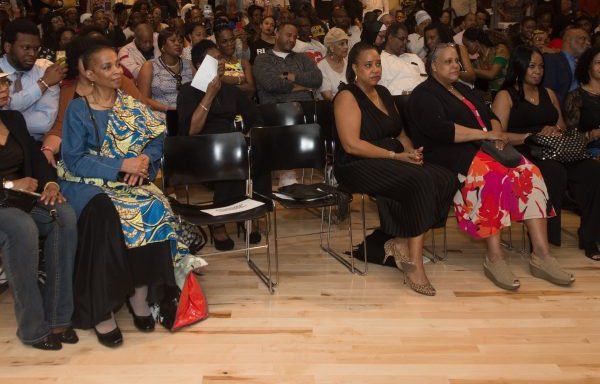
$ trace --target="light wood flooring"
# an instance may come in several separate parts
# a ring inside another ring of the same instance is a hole
[[[176,383],[359,384],[408,383],[412,384],[537,383],[600,383],[600,264],[588,260],[576,247],[575,239],[564,233],[564,247],[552,250],[561,262],[576,274],[577,280],[572,288],[562,288],[532,277],[528,271],[525,257],[515,252],[510,253],[511,266],[521,280],[522,288],[514,293],[502,291],[486,279],[482,271],[483,244],[471,240],[457,231],[454,219],[449,219],[449,245],[452,250],[447,261],[427,264],[427,272],[438,293],[434,298],[418,295],[403,285],[401,273],[393,268],[370,265],[368,277],[353,275],[318,248],[318,219],[308,211],[280,211],[280,248],[281,279],[275,295],[271,295],[246,265],[242,255],[221,255],[209,258],[200,280],[210,305],[210,318],[173,334],[158,326],[153,334],[138,333],[125,309],[117,315],[125,340],[123,347],[113,350],[100,346],[91,331],[78,331],[81,341],[76,345],[66,345],[60,352],[45,352],[23,346],[16,338],[12,297],[8,291],[0,295],[0,383]],[[376,206],[368,202],[368,226],[377,226]],[[577,218],[566,213],[564,227],[571,232],[577,229]],[[333,243],[344,246],[346,235],[340,226],[336,231]],[[358,229],[358,204],[353,204],[354,229]],[[520,227],[517,223],[513,230],[515,243],[520,244]],[[259,253],[257,261],[265,260]]]

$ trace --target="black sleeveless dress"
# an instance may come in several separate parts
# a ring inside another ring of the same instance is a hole
[[[365,193],[375,197],[377,202],[382,232],[395,237],[416,237],[431,228],[443,226],[446,220],[453,197],[458,187],[458,181],[455,174],[442,167],[426,163],[422,166],[391,159],[371,159],[355,157],[344,152],[343,148],[339,143],[336,147],[336,159],[334,173],[341,188],[356,193]],[[402,123],[391,95],[385,87],[377,85],[376,89],[389,114],[386,114],[373,104],[360,88],[353,84],[346,86],[345,91],[351,92],[357,101],[361,112],[361,121],[360,138],[374,145],[399,153],[403,151],[403,145],[396,139],[402,131]]]
[[[552,160],[540,160],[529,155],[529,149],[525,144],[515,147],[520,151],[540,169],[548,190],[549,198],[556,212],[556,216],[548,220],[548,241],[555,245],[561,245],[561,213],[563,198],[567,189],[581,212],[581,226],[579,232],[580,237],[585,241],[600,241],[600,162],[590,159],[568,163],[562,163]],[[511,108],[507,131],[513,133],[538,133],[547,125],[552,126],[556,125],[558,120],[558,112],[553,104],[548,91],[543,87],[539,87],[539,103],[535,105],[520,97],[514,88],[507,89],[513,104]]]

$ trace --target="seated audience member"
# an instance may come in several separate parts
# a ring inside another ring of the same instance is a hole
[[[381,22],[376,20],[371,22],[363,24],[363,29],[361,35],[361,42],[363,42],[375,46],[378,50],[378,51],[382,50],[386,40],[386,26]]]
[[[79,14],[77,8],[73,7],[70,7],[65,9],[63,14],[64,18],[65,26],[72,29],[76,31],[79,29]]]
[[[377,19],[377,21],[379,21],[385,25],[386,29],[390,27],[390,25],[394,22],[394,18],[388,13],[382,13]]]
[[[73,307],[72,273],[77,241],[76,219],[72,208],[66,203],[59,190],[54,169],[48,165],[28,132],[23,116],[18,111],[0,110],[0,176],[3,180],[1,189],[14,189],[41,193],[39,201],[30,213],[15,207],[0,206],[0,259],[13,295],[18,338],[25,344],[44,350],[60,350],[63,343],[72,344],[79,342],[77,335],[71,326]],[[44,248],[46,280],[43,293],[38,284],[39,236],[45,236]],[[9,81],[6,73],[0,73],[0,108],[8,105],[9,91]]]
[[[502,0],[498,1],[496,10],[500,16],[500,21],[505,22],[519,22],[524,15],[528,14],[534,3],[532,0]]]
[[[474,28],[468,28],[463,35],[463,42],[470,55],[479,55],[473,64],[475,75],[479,81],[475,83],[475,87],[483,92],[485,101],[491,102],[496,94],[500,89],[504,80],[506,72],[506,67],[510,54],[508,45],[503,42],[492,42],[489,36],[489,31],[487,32]]]
[[[564,117],[568,128],[572,129],[576,129],[586,134],[588,141],[588,151],[593,158],[600,159],[600,46],[596,46],[589,49],[579,58],[576,69],[575,74],[579,87],[568,94],[563,107]]]
[[[590,47],[590,37],[584,30],[577,28],[568,28],[563,35],[563,42],[561,52],[548,54],[544,54],[544,71],[543,86],[552,89],[556,94],[561,105],[561,107],[567,94],[578,87],[578,83],[575,77],[575,71],[577,59],[582,55],[584,51]]]
[[[428,26],[425,30],[425,39],[428,55],[438,46],[444,44],[455,45],[455,48],[459,56],[461,70],[460,73],[460,80],[471,87],[476,78],[471,62],[468,51],[464,45],[453,44],[453,39],[449,30],[440,24]]]
[[[181,58],[183,46],[183,37],[178,31],[170,27],[161,31],[158,36],[158,46],[161,52],[161,55],[144,63],[138,76],[138,87],[152,109],[159,111],[165,111],[176,108],[177,95],[183,83],[190,82],[193,76],[191,62]]]
[[[581,225],[579,231],[580,244],[584,247],[586,256],[600,261],[600,254],[596,242],[600,237],[600,162],[590,159],[565,163],[549,159],[545,160],[538,159],[532,156],[525,141],[528,136],[537,134],[551,136],[562,135],[566,128],[557,97],[552,90],[540,86],[544,73],[544,61],[540,51],[531,46],[520,46],[513,51],[508,68],[507,77],[502,90],[497,95],[492,108],[504,130],[508,132],[509,142],[513,145],[539,168],[547,186],[550,199],[557,215],[548,220],[548,236],[551,243],[561,245],[561,211],[563,197],[567,189],[581,211]]]
[[[73,39],[74,38],[76,34],[75,30],[69,27],[63,27],[57,31],[57,35],[58,39],[57,44],[57,51],[66,51],[67,47]]]
[[[177,99],[178,125],[178,136],[226,133],[238,131],[235,122],[240,116],[245,130],[262,123],[257,106],[236,86],[221,81],[225,73],[225,60],[222,54],[214,43],[207,39],[195,45],[192,51],[192,62],[195,68],[198,69],[208,54],[219,61],[218,74],[209,84],[206,93],[192,87],[189,82],[183,85]],[[243,196],[245,192],[245,182],[230,182],[213,183],[215,204],[224,204],[236,198]],[[224,251],[233,249],[234,243],[227,233],[225,225],[211,226],[211,233],[214,239],[215,249]],[[264,181],[255,182],[254,189],[264,192],[270,191],[270,178]],[[260,242],[262,236],[257,232],[251,232],[249,241],[254,244]]]
[[[56,117],[59,98],[59,82],[63,80],[67,68],[57,64],[53,64],[49,61],[44,59],[37,59],[37,51],[40,46],[39,30],[35,24],[26,19],[17,19],[7,25],[2,33],[2,44],[5,54],[0,60],[0,67],[5,73],[9,73],[8,77],[12,82],[9,101],[7,108],[21,112],[26,122],[26,126],[31,136],[37,141],[41,141],[45,133],[50,129]]]
[[[376,197],[382,230],[395,238],[386,242],[384,247],[386,258],[391,256],[404,274],[405,282],[417,293],[432,296],[437,292],[427,278],[423,264],[423,234],[431,228],[445,223],[452,198],[458,186],[458,181],[452,173],[443,168],[424,161],[422,148],[415,148],[402,126],[402,121],[394,103],[392,96],[386,88],[377,84],[381,75],[381,66],[378,52],[372,45],[361,42],[352,47],[348,61],[347,81],[349,85],[339,92],[334,101],[335,124],[341,145],[336,147],[336,159],[334,173],[337,180],[345,189],[359,193],[366,193]]]
[[[216,27],[214,34],[217,46],[224,57],[225,67],[224,75],[221,77],[221,81],[226,84],[235,85],[243,91],[249,96],[253,95],[255,91],[254,78],[252,72],[252,67],[248,60],[240,59],[236,58],[236,38],[232,30],[227,24]]]
[[[322,60],[323,60],[327,53],[326,47],[319,41],[312,38],[310,34],[311,32],[311,21],[306,17],[299,17],[294,21],[298,29],[298,36],[293,51],[297,53],[303,53],[310,57],[316,65]]]
[[[476,17],[476,27],[484,31],[489,29],[490,15],[487,10],[486,10],[482,8],[478,8],[475,13]]]
[[[160,51],[158,47],[157,39],[158,35],[153,33],[153,30],[151,25],[147,23],[139,23],[135,29],[135,36],[133,40],[121,48],[118,55],[122,66],[124,70],[124,75],[132,79],[137,80],[141,67],[147,61],[156,58],[160,56]]]
[[[415,32],[408,35],[408,51],[417,55],[423,60],[425,59],[426,55],[424,36],[424,30],[427,26],[431,24],[432,20],[429,14],[426,11],[422,10],[415,13]]]
[[[132,10],[130,15],[128,19],[128,26],[123,31],[127,41],[130,39],[134,38],[135,30],[139,24],[145,22],[145,15],[138,11],[134,11]]]
[[[310,21],[311,25],[310,35],[312,39],[315,39],[324,44],[324,38],[329,29],[327,25],[318,17],[316,9],[311,6],[311,5],[307,3],[303,6],[307,11],[307,15]],[[325,6],[322,2],[321,5]],[[328,12],[330,15],[331,11]]]
[[[550,40],[548,31],[537,29],[532,32],[531,38],[528,44],[533,46],[540,50],[543,54],[548,53],[558,53],[560,50],[553,49],[548,47]]]
[[[339,28],[333,27],[327,34],[324,41],[328,51],[327,56],[317,66],[321,72],[323,77],[322,85],[319,90],[324,100],[332,100],[340,89],[347,83],[346,76],[347,65],[348,45],[349,38],[347,34]]]
[[[181,261],[190,251],[178,241],[176,225],[177,221],[161,191],[151,182],[156,176],[162,154],[165,126],[143,103],[119,91],[123,72],[113,48],[100,44],[89,47],[82,57],[86,77],[95,84],[90,93],[71,102],[66,110],[63,127],[62,157],[65,163],[59,165],[59,174],[65,195],[73,206],[78,216],[78,254],[74,275],[74,308],[73,323],[76,328],[94,329],[100,344],[109,347],[117,347],[123,343],[123,337],[114,317],[114,311],[125,303],[132,314],[135,327],[142,332],[153,331],[155,324],[148,305],[160,302],[167,292],[176,287],[173,265]]]
[[[275,19],[271,16],[266,16],[262,21],[260,25],[260,34],[257,34],[256,40],[251,41],[249,44],[251,54],[250,63],[253,64],[255,60],[258,55],[264,54],[270,49],[272,49],[275,43]]]
[[[196,22],[186,24],[185,29],[186,32],[185,35],[187,46],[183,48],[181,56],[182,59],[191,60],[191,50],[194,45],[200,41],[208,38],[207,34],[206,29],[202,23]]]
[[[387,31],[387,40],[384,51],[381,54],[382,75],[379,84],[387,88],[391,94],[395,96],[410,93],[415,87],[426,79],[425,67],[422,60],[415,54],[406,52],[406,48],[408,32],[404,24],[394,23]]]
[[[406,15],[406,14],[403,9],[397,9],[395,13],[395,22],[398,23],[405,23],[407,18]]]
[[[476,17],[474,13],[469,13],[464,16],[463,21],[463,22],[460,26],[460,31],[456,32],[454,36],[453,35],[453,39],[455,43],[460,45],[464,45],[463,40],[463,36],[465,31],[470,28],[474,28],[476,24]]]
[[[354,28],[357,26],[351,25],[352,20],[349,15],[347,10],[342,7],[336,7],[332,12],[331,17],[332,27],[336,27],[342,29],[350,37],[349,44],[349,49],[351,49],[353,45],[360,41],[360,29]]]
[[[534,17],[530,16],[525,16],[519,24],[515,24],[516,28],[513,34],[511,34],[512,29],[509,29],[509,36],[511,36],[511,42],[513,47],[516,47],[520,45],[528,45],[532,38],[533,33],[536,29],[536,21]]]
[[[106,14],[103,8],[98,7],[92,11],[92,24],[102,29],[105,38],[111,42],[113,46],[117,48],[121,47],[125,45],[126,39],[122,29],[118,26],[114,25],[109,19]]]
[[[85,76],[85,72],[81,60],[81,56],[86,49],[92,45],[99,44],[111,45],[108,41],[102,37],[93,38],[87,37],[77,37],[69,46],[67,50],[67,64],[68,69],[66,77],[63,81],[60,91],[60,95],[57,116],[52,127],[45,135],[41,149],[50,164],[56,166],[56,157],[59,153],[62,139],[62,128],[64,120],[64,115],[68,105],[73,100],[80,97],[89,95],[93,88],[93,83]],[[120,88],[125,93],[135,98],[144,102],[145,100],[133,81],[127,77],[123,77]]]
[[[453,14],[452,13],[452,9],[448,8],[443,10],[439,18],[439,24],[443,24],[446,28],[451,29],[452,27],[452,18]]]
[[[554,215],[540,170],[523,156],[516,167],[508,168],[480,149],[481,141],[491,141],[499,151],[509,141],[497,118],[480,98],[468,87],[458,82],[460,70],[458,54],[454,48],[443,45],[433,50],[426,64],[429,78],[415,89],[409,99],[410,120],[412,121],[411,132],[415,146],[424,146],[424,157],[433,163],[441,165],[453,171],[463,184],[454,198],[455,211],[459,227],[473,238],[486,240],[487,252],[484,258],[483,268],[486,276],[502,289],[513,290],[520,288],[520,283],[507,264],[501,242],[501,231],[513,221],[523,221],[527,226],[531,239],[533,250],[529,262],[531,273],[535,276],[559,285],[571,285],[575,279],[570,273],[566,272],[550,254],[547,238],[546,219]]]
[[[45,15],[41,25],[42,27],[42,46],[41,46],[37,57],[41,59],[46,59],[52,62],[56,62],[56,51],[58,48],[58,37],[57,32],[65,26],[63,19],[60,13],[56,12],[50,12]]]
[[[152,24],[154,31],[158,33],[159,32],[164,29],[169,27],[168,24],[163,23],[163,19],[162,10],[160,6],[153,6],[150,13],[148,14],[152,16]]]
[[[313,100],[312,90],[320,88],[322,81],[322,74],[312,60],[306,55],[293,52],[292,50],[296,42],[297,34],[297,27],[292,24],[283,24],[278,28],[275,38],[275,45],[273,49],[258,57],[253,67],[253,72],[256,82],[259,100],[261,104],[295,101]]]
[[[253,4],[249,6],[247,11],[248,19],[248,24],[244,28],[246,32],[247,36],[247,42],[249,46],[260,37],[262,33],[262,29],[261,27],[263,19],[264,8]],[[273,31],[274,29],[274,23],[273,25]],[[250,60],[253,62],[253,59]]]

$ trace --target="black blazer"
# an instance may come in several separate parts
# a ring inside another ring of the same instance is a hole
[[[30,135],[27,129],[26,123],[23,116],[20,112],[13,110],[0,110],[0,118],[13,136],[20,145],[23,151],[24,162],[23,169],[24,177],[31,177],[38,180],[38,192],[41,192],[47,182],[56,180],[56,171],[49,163],[41,151],[39,146]]]
[[[558,53],[544,54],[544,73],[543,86],[552,89],[556,94],[562,108],[562,106],[570,87],[574,77],[574,73],[572,72],[567,59],[561,52]]]
[[[474,115],[466,105],[432,77],[430,77],[414,89],[409,98],[408,104],[410,131],[410,135],[415,147],[423,146],[425,161],[443,166],[457,173],[466,175],[472,161],[480,146],[477,142],[454,143],[456,124],[475,129],[481,128]],[[468,87],[460,83],[454,83],[455,88],[476,107],[486,127],[491,131],[491,120],[498,120],[481,98]]]

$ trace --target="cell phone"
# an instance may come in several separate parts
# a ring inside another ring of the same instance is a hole
[[[212,6],[209,4],[207,4],[203,6],[203,15],[205,18],[210,17],[214,14],[213,13]]]
[[[56,51],[56,64],[58,64],[61,66],[66,66],[66,51],[62,50],[58,50],[60,51]]]

